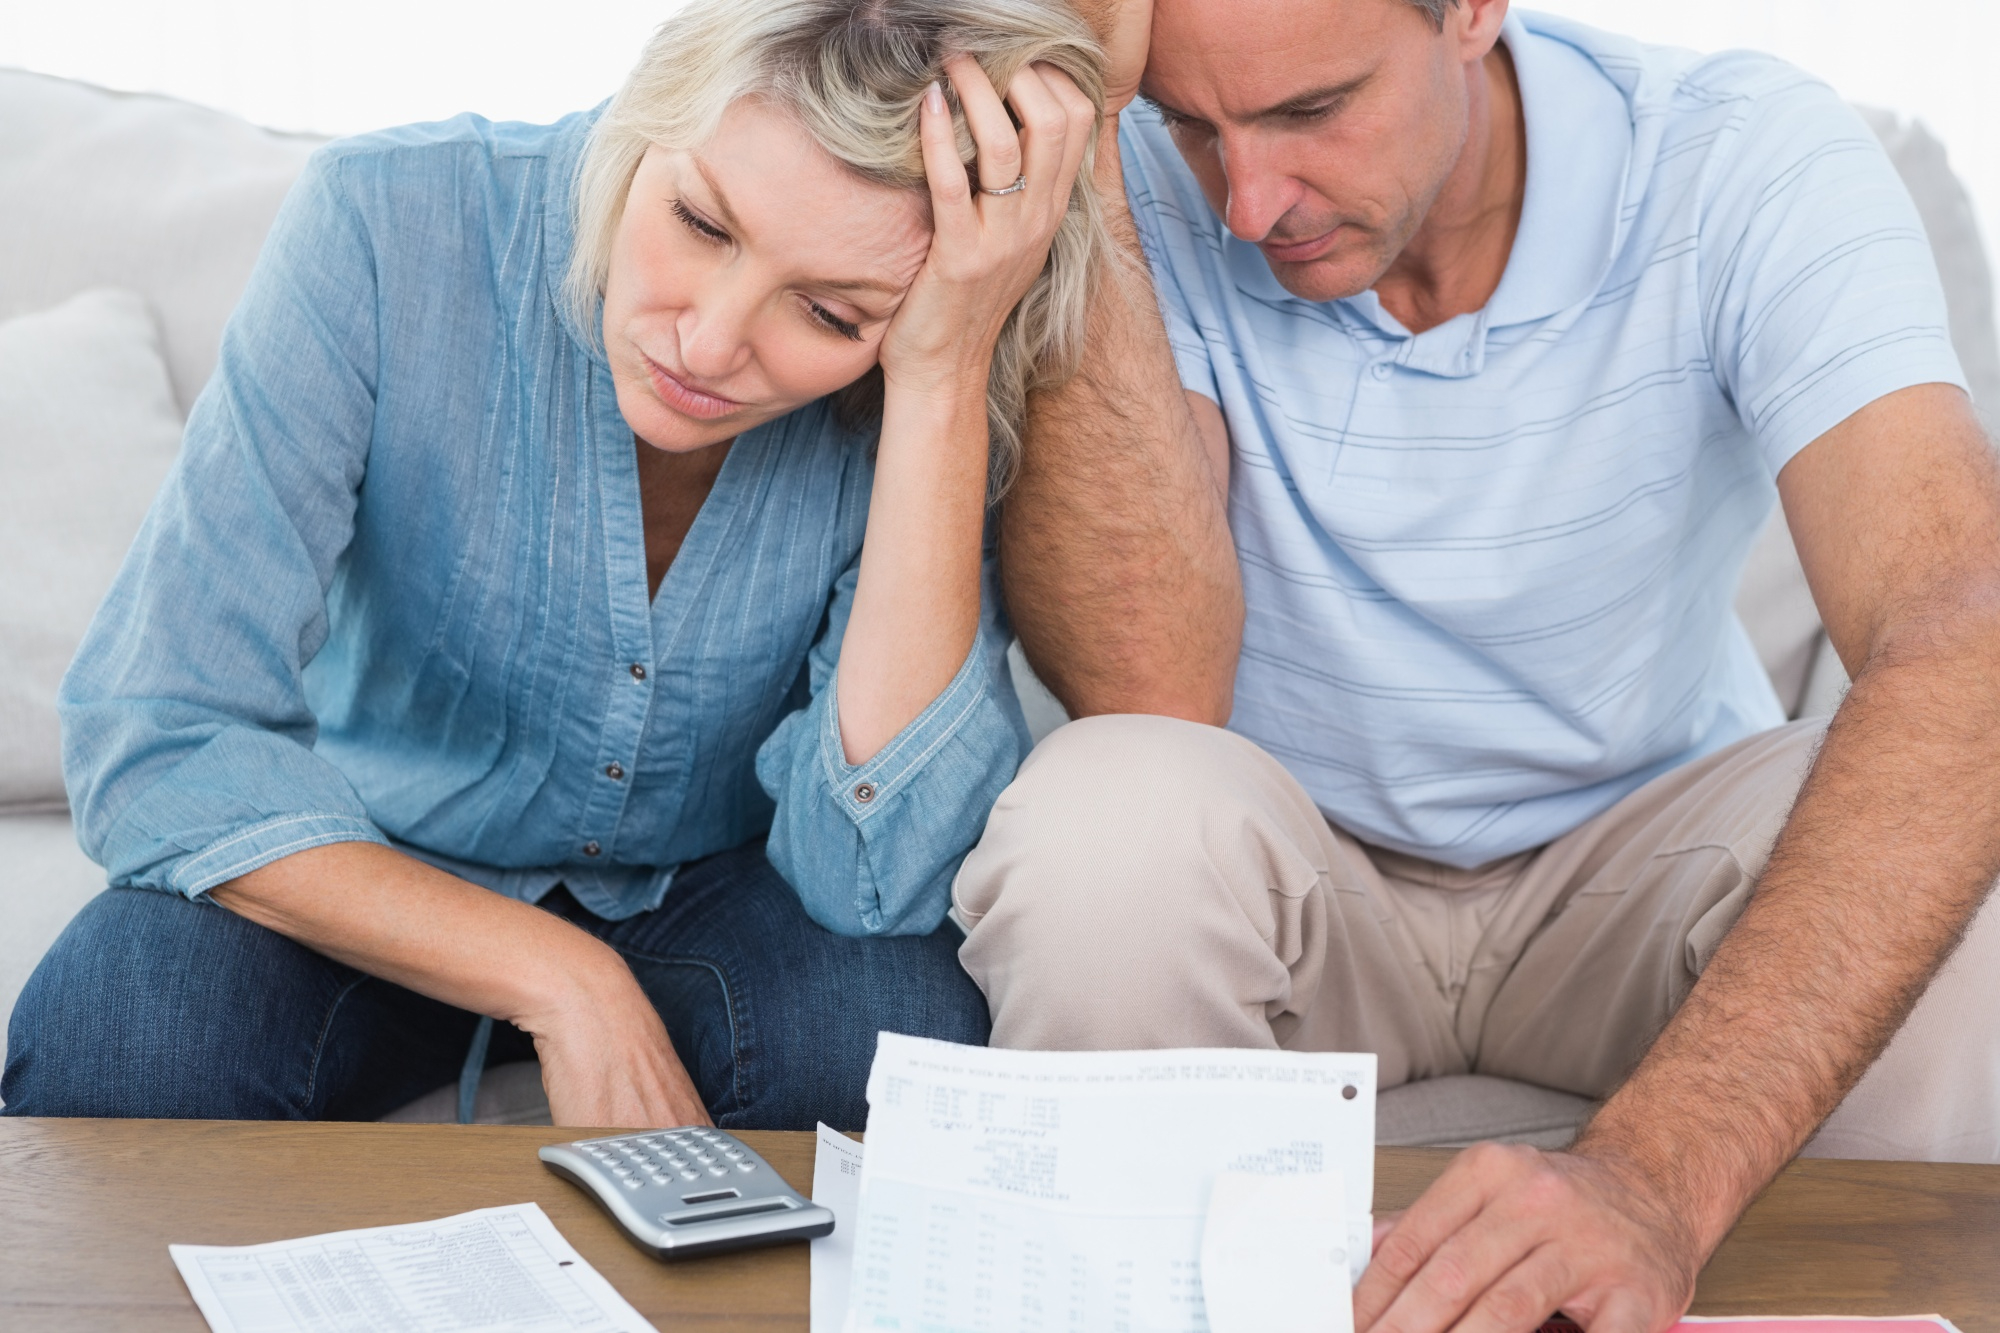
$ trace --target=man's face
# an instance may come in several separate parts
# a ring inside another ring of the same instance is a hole
[[[1141,91],[1162,108],[1178,148],[1233,235],[1259,246],[1283,287],[1303,299],[1322,301],[1352,296],[1375,285],[1417,231],[1460,156],[1468,131],[1468,89],[1460,6],[1439,33],[1426,13],[1405,0],[1156,0],[1152,45]]]

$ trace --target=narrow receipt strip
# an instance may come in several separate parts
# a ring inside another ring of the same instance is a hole
[[[1201,1250],[1201,1281],[1209,1333],[1353,1333],[1348,1223],[1342,1177],[1337,1171],[1279,1176],[1224,1171],[1215,1177],[1205,1214]]]
[[[848,1308],[863,1158],[863,1146],[821,1122],[818,1131],[812,1191],[813,1202],[834,1212],[837,1221],[832,1234],[811,1241],[810,1264],[810,1333],[841,1333]]]
[[[477,1210],[428,1222],[363,1229],[241,1247],[172,1245],[169,1252],[213,1333],[311,1333],[350,1329],[447,1330],[458,1333],[658,1333],[566,1242],[536,1203]]]

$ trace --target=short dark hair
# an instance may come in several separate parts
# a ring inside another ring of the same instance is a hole
[[[1439,30],[1442,30],[1446,11],[1456,6],[1459,0],[1405,0],[1409,3],[1425,11]]]

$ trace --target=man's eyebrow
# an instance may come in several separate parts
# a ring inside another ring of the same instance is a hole
[[[1319,110],[1327,104],[1347,97],[1362,89],[1373,78],[1370,72],[1339,83],[1301,92],[1269,107],[1230,119],[1242,123],[1252,123],[1263,120],[1287,118]],[[1147,94],[1146,99],[1152,103],[1166,119],[1203,123],[1204,118],[1178,109],[1156,96]]]

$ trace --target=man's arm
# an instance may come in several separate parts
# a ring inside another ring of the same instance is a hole
[[[1115,115],[1136,90],[1150,24],[1150,4],[1103,0],[1092,7],[1109,51],[1111,107],[1095,158],[1096,180],[1119,256],[1093,296],[1082,370],[1066,387],[1036,395],[1030,403],[1022,468],[1001,514],[1001,569],[1007,606],[1032,665],[1072,715],[1155,713],[1220,725],[1230,716],[1243,613],[1241,586],[1226,517],[1228,444],[1220,409],[1207,398],[1182,391],[1135,227],[1126,205]]]
[[[1684,1312],[1700,1268],[1754,1197],[1810,1137],[1879,1055],[1966,930],[2000,872],[2000,466],[1963,393],[1936,384],[1900,391],[1866,408],[1798,454],[1778,477],[1787,517],[1832,641],[1855,677],[1748,907],[1652,1050],[1566,1155],[1492,1147],[1465,1153],[1383,1241],[1357,1295],[1356,1327],[1381,1333],[1511,1333],[1560,1306],[1596,1333],[1656,1333]]]

